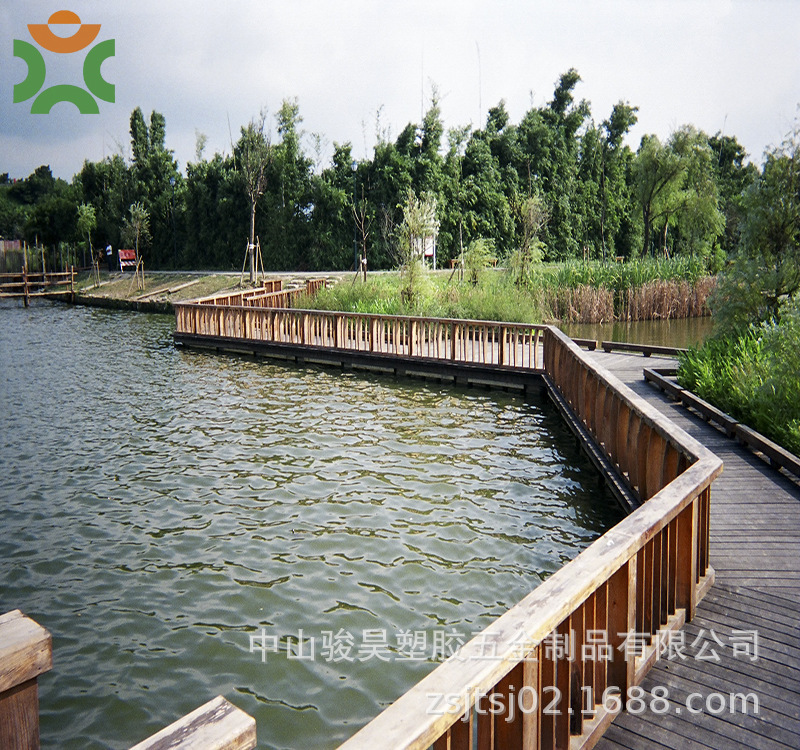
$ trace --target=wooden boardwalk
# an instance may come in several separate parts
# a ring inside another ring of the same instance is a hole
[[[676,642],[676,655],[658,661],[642,683],[645,704],[618,717],[597,745],[601,750],[652,748],[800,748],[800,484],[769,467],[765,462],[643,381],[642,367],[674,366],[674,361],[623,354],[594,353],[590,355],[663,413],[724,460],[724,472],[712,487],[710,531],[711,564],[716,571],[716,583],[699,605],[694,620],[684,627],[684,642]],[[758,698],[757,713],[751,696],[747,712],[730,696],[753,694]],[[748,657],[746,643],[757,630],[757,661]],[[668,690],[668,702],[652,702],[652,691],[658,687]]]

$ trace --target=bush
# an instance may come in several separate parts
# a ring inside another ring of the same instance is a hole
[[[691,350],[681,357],[678,378],[679,383],[796,454],[800,454],[800,330],[800,300],[796,300],[783,313],[780,322],[773,321],[751,324],[741,335],[713,338],[700,349]]]

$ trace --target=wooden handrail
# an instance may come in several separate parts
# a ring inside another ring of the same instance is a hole
[[[782,468],[800,478],[800,458],[773,441],[732,417],[688,390],[684,389],[675,381],[652,369],[645,368],[643,372],[645,381],[652,383],[688,408],[695,410],[705,419],[720,426],[728,437],[735,437],[739,442],[760,455],[774,468]]]
[[[661,345],[643,344],[628,342],[604,341],[600,342],[602,349],[607,353],[616,350],[643,354],[646,358],[654,354],[658,356],[677,356],[688,351],[688,349]]]
[[[200,336],[218,336],[233,339],[345,350],[409,358],[420,358],[454,362],[466,362],[505,367],[541,370],[541,338],[546,326],[458,319],[421,318],[401,316],[259,307],[176,303],[176,333]]]

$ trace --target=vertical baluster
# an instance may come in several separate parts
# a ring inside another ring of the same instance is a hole
[[[643,557],[644,565],[644,580],[640,582],[639,587],[644,591],[643,612],[643,623],[641,632],[651,634],[654,632],[653,619],[654,547],[653,540],[651,539],[639,553]]]
[[[556,684],[558,692],[556,694],[559,698],[557,706],[558,711],[555,720],[555,740],[557,750],[567,750],[569,746],[570,726],[571,684],[572,680],[571,669],[568,654],[565,649],[556,663]],[[571,638],[571,618],[567,617],[557,628],[558,637],[562,645],[567,647]]]
[[[700,577],[705,576],[708,570],[710,561],[709,548],[710,522],[710,486],[702,492],[699,499],[699,515],[700,525],[699,542],[700,550],[697,575],[699,580]]]
[[[607,664],[607,687],[613,687],[619,690],[623,705],[629,689],[634,684],[635,662],[633,658],[626,658],[624,645],[626,636],[636,630],[636,611],[637,567],[635,560],[631,560],[620,568],[610,579],[607,592],[608,620],[607,624],[609,645],[611,646],[611,660]]]
[[[591,684],[591,680],[587,681],[583,659],[583,651],[587,619],[587,602],[583,602],[570,617],[571,629],[570,637],[571,641],[569,645],[572,652],[572,663],[570,667],[570,698],[569,703],[564,702],[564,710],[569,709],[569,735],[579,735],[583,732],[584,687]]]
[[[647,464],[649,452],[649,444],[653,429],[643,421],[640,421],[638,435],[636,442],[637,451],[638,467],[637,473],[639,482],[639,496],[641,501],[644,502],[650,498],[653,493],[649,485],[648,480]]]
[[[678,546],[678,523],[677,519],[673,519],[669,524],[668,542],[668,549],[667,608],[668,615],[673,615],[676,610],[676,600],[677,570],[678,562],[677,558]]]
[[[556,668],[554,649],[548,653],[547,647],[540,647],[541,690],[540,695],[540,733],[542,750],[555,750],[556,745],[555,728],[555,716],[551,710],[547,712],[548,707],[554,696],[556,688]],[[546,640],[552,641],[550,636]]]
[[[522,748],[523,734],[523,717],[518,708],[517,697],[523,685],[524,671],[523,662],[519,662],[496,686],[495,691],[503,696],[502,705],[503,710],[497,713],[495,717],[495,747],[511,750]]]
[[[646,480],[648,495],[648,499],[657,493],[663,486],[661,483],[664,471],[664,465],[666,449],[667,444],[665,439],[653,428],[651,434],[646,453],[647,467],[647,476]]]
[[[605,646],[610,644],[607,598],[609,582],[605,582],[595,591],[594,613],[594,627],[597,632],[606,635],[601,640],[605,641]],[[608,686],[607,665],[606,654],[599,649],[594,663],[593,690],[594,705],[601,704],[604,692]]]
[[[652,616],[651,632],[656,633],[659,629],[662,623],[662,610],[661,605],[663,580],[662,582],[663,538],[662,533],[658,533],[651,542],[653,552],[652,567],[652,583],[651,587],[652,593]]]
[[[697,554],[698,520],[698,499],[696,498],[678,516],[678,525],[677,556],[678,562],[676,600],[676,607],[686,609],[686,620],[693,619],[696,607],[696,589],[698,558]]]

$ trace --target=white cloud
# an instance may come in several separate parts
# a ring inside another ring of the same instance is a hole
[[[212,3],[208,0],[66,1],[87,22],[101,22],[104,38],[116,38],[116,56],[103,64],[104,77],[116,85],[117,102],[101,105],[100,116],[79,115],[58,104],[50,116],[29,114],[29,104],[11,104],[11,88],[24,74],[24,65],[11,57],[11,38],[26,38],[26,23],[44,22],[55,7],[48,1],[4,4],[0,14],[9,64],[1,65],[0,170],[24,177],[41,163],[50,163],[55,174],[69,178],[86,158],[99,160],[115,140],[127,143],[130,111],[140,105],[147,117],[153,108],[167,116],[167,143],[184,167],[193,158],[196,128],[210,137],[206,153],[230,150],[229,120],[234,140],[240,128],[265,105],[274,114],[283,98],[297,96],[306,131],[321,133],[329,143],[351,141],[357,156],[369,156],[374,139],[376,111],[382,106],[381,123],[396,136],[408,121],[418,121],[434,83],[439,87],[446,126],[483,123],[488,109],[503,98],[514,122],[534,103],[537,107],[550,99],[557,76],[575,66],[584,79],[575,93],[591,102],[594,119],[601,122],[621,98],[639,107],[639,121],[629,140],[634,148],[643,133],[654,132],[664,139],[674,127],[689,122],[711,133],[721,130],[737,136],[758,162],[765,147],[778,142],[793,118],[800,95],[800,3],[774,0],[609,0],[605,2],[500,0],[494,2],[421,0],[232,0]]]

